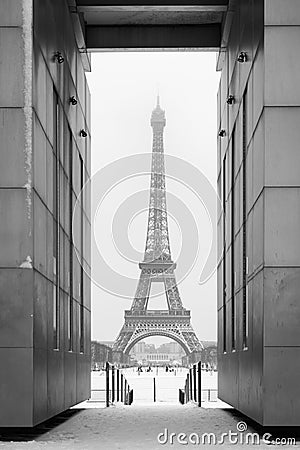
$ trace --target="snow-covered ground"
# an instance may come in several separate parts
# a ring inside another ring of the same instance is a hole
[[[179,389],[184,388],[186,377],[188,370],[184,368],[178,368],[173,372],[166,372],[164,368],[153,368],[151,372],[144,371],[139,374],[136,368],[123,369],[123,373],[134,393],[134,404],[148,404],[154,402],[154,388],[156,396],[156,402],[161,402],[178,403],[179,395]],[[204,407],[220,407],[229,406],[217,400],[217,372],[210,372],[202,371],[202,399]],[[100,371],[91,373],[92,402],[85,402],[87,407],[103,407],[105,400],[105,371]]]
[[[46,449],[73,450],[157,450],[163,448],[172,449],[193,448],[197,446],[201,448],[210,448],[220,445],[222,449],[232,449],[232,443],[228,441],[228,436],[222,443],[222,434],[231,432],[237,433],[244,444],[240,441],[234,448],[252,448],[267,449],[271,447],[268,443],[264,443],[247,419],[236,411],[225,404],[220,402],[203,402],[203,408],[199,408],[194,404],[180,405],[178,401],[178,389],[184,386],[186,370],[180,369],[175,373],[167,373],[162,369],[148,373],[137,374],[136,370],[128,369],[123,372],[134,391],[134,401],[132,405],[126,406],[120,403],[105,408],[105,402],[85,402],[75,407],[67,413],[63,413],[39,428],[26,434],[22,429],[16,434],[0,435],[0,450]],[[202,387],[204,389],[217,389],[217,373],[202,372]],[[92,372],[92,389],[105,389],[105,372]],[[260,441],[259,445],[254,445],[245,444],[245,433],[256,433]],[[153,403],[153,377],[156,382],[157,401]],[[284,448],[296,448],[292,445],[285,445]],[[239,433],[241,422],[244,431]],[[210,445],[206,439],[211,439]],[[200,441],[197,445],[197,436]]]
[[[133,390],[134,400],[134,404],[150,403],[154,402],[154,394],[155,392],[156,402],[173,402],[177,403],[179,395],[178,396],[179,389],[184,387],[187,371],[186,369],[181,368],[177,369],[173,372],[166,372],[164,368],[153,368],[152,372],[146,372],[145,370],[139,375],[135,367],[134,369],[130,369],[124,370],[124,374],[128,381],[130,386]]]
[[[166,372],[164,368],[153,368],[152,372],[148,372],[144,371],[139,375],[136,369],[137,368],[124,370],[124,374],[134,392],[134,404],[149,403],[154,402],[154,390],[155,388],[156,402],[161,402],[178,403],[179,395],[179,390],[184,388],[186,378],[188,370],[184,368],[179,368],[172,372]],[[217,372],[210,373],[202,370],[202,399],[208,399],[208,390],[211,390],[210,395],[211,400],[217,400]]]
[[[43,433],[32,438],[25,442],[23,436],[19,437],[18,442],[12,438],[10,442],[0,442],[0,450],[4,449],[21,450],[25,449],[36,450],[53,450],[147,450],[197,448],[213,448],[217,446],[223,449],[242,448],[269,449],[270,445],[262,442],[258,445],[250,445],[245,443],[246,433],[257,433],[245,417],[231,409],[203,409],[191,404],[185,405],[162,403],[143,405],[119,406],[101,409],[78,409],[76,413],[67,420],[56,420],[56,426],[51,429],[49,423]],[[240,440],[238,444],[232,444],[226,440],[222,441],[222,434],[231,432],[238,434]],[[248,429],[244,432],[238,432],[241,421]],[[197,435],[201,442],[195,445]],[[295,446],[288,445],[283,448],[295,448]],[[180,443],[179,438],[187,443]],[[209,438],[211,443],[207,444]]]

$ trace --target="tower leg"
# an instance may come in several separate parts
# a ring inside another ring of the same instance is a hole
[[[124,361],[124,355],[122,351],[113,351],[112,355],[113,363],[116,364],[122,364],[124,363],[123,359]]]

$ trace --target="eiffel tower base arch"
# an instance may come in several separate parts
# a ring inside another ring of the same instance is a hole
[[[125,363],[126,354],[129,362],[129,354],[134,345],[144,338],[155,336],[165,336],[175,341],[181,345],[185,352],[187,357],[190,362],[196,362],[200,360],[203,346],[197,337],[190,323],[190,311],[184,309],[178,310],[149,310],[139,311],[129,310],[125,311],[125,322],[114,345],[113,350],[115,361],[121,363]]]

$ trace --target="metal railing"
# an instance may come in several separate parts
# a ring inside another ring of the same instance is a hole
[[[202,389],[202,393],[206,393],[206,395],[202,395],[202,403],[203,401],[212,402],[217,402],[218,400],[218,389],[213,389],[207,388],[209,389]]]
[[[141,310],[143,311],[137,310],[126,310],[125,313],[126,316],[177,316],[175,315],[184,316],[190,316],[190,310],[178,309],[180,310]]]
[[[127,405],[131,405],[133,401],[133,391],[130,387],[127,380],[121,371],[113,365],[106,361],[105,372],[105,389],[91,389],[91,394],[96,393],[96,395],[92,395],[92,397],[88,402],[105,402],[107,408],[108,407],[116,402],[121,402]]]
[[[201,360],[198,363],[189,368],[189,372],[186,379],[184,389],[179,389],[179,401],[182,405],[191,401],[195,402],[200,408],[203,401],[217,401],[217,389],[202,389]]]
[[[133,398],[133,391],[130,387],[126,379],[119,369],[107,362],[106,365],[106,406],[108,407],[116,401],[118,402],[122,402],[126,405],[131,405]],[[109,377],[110,369],[112,375],[110,381],[110,375]],[[109,394],[111,390],[111,400]],[[111,386],[109,385],[111,380]]]

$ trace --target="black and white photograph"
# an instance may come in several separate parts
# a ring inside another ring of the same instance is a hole
[[[246,449],[300,448],[300,137],[300,0],[0,0],[0,450],[148,450],[194,448]]]

